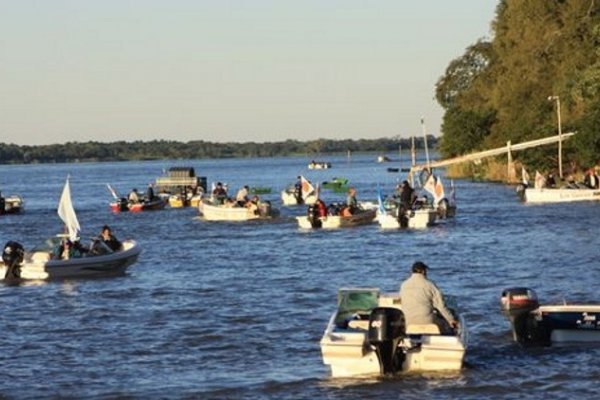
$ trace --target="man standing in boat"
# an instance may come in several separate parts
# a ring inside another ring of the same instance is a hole
[[[354,187],[350,187],[348,191],[348,193],[346,201],[346,205],[348,209],[351,214],[355,214],[356,211],[358,211],[358,203],[356,197],[356,190]]]
[[[406,321],[406,325],[417,324],[436,324],[439,328],[441,333],[451,333],[451,328],[458,328],[458,322],[447,308],[444,302],[442,293],[433,282],[427,279],[427,274],[428,266],[422,262],[418,261],[413,264],[411,276],[401,284],[400,295],[402,308]]]

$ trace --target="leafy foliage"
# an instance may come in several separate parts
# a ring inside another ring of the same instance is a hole
[[[600,161],[600,124],[593,125],[600,94],[600,2],[589,0],[566,1],[562,0],[501,0],[497,6],[495,19],[492,24],[494,36],[490,41],[480,40],[468,48],[462,56],[452,61],[436,85],[436,98],[445,111],[441,149],[443,156],[452,156],[479,149],[501,146],[510,140],[515,143],[556,134],[557,128],[555,103],[548,101],[548,96],[560,96],[563,132],[578,130],[578,135],[567,144],[565,149],[570,161],[580,165],[589,165]],[[515,155],[540,168],[556,161],[556,147],[550,146]]]
[[[93,161],[147,160],[162,159],[187,159],[249,157],[266,157],[292,155],[305,155],[318,158],[319,154],[351,151],[380,152],[388,152],[397,151],[400,145],[404,149],[409,149],[410,139],[384,138],[370,140],[333,140],[321,139],[305,142],[294,140],[288,140],[281,142],[258,143],[254,142],[238,143],[218,143],[199,141],[182,142],[161,140],[145,142],[141,141],[129,142],[122,141],[111,143],[89,142],[80,143],[76,142],[39,146],[22,146],[0,143],[0,163],[47,163]],[[430,148],[436,145],[437,139],[429,134],[427,141]],[[424,146],[424,139],[415,139],[415,147],[420,148]]]

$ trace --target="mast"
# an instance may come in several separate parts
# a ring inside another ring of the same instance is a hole
[[[422,134],[423,134],[424,141],[425,153],[428,173],[431,174],[431,167],[428,149],[427,137],[425,125],[424,121],[424,117],[421,117]]]

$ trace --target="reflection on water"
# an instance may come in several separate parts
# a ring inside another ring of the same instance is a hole
[[[73,199],[85,237],[96,235],[104,224],[109,224],[120,239],[136,238],[145,251],[124,277],[0,286],[0,349],[4,376],[0,383],[0,397],[89,396],[120,397],[265,398],[284,399],[309,398],[453,398],[492,399],[504,397],[534,398],[541,393],[552,398],[595,395],[595,384],[600,374],[598,347],[524,349],[512,343],[509,325],[499,312],[499,296],[504,287],[527,286],[536,289],[542,301],[598,301],[596,282],[600,281],[596,259],[600,241],[595,228],[600,224],[600,203],[530,206],[517,203],[513,187],[457,180],[458,214],[456,220],[421,231],[381,232],[376,225],[331,232],[298,230],[293,218],[306,210],[285,207],[279,220],[246,224],[210,223],[197,219],[195,209],[166,210],[152,213],[110,213],[106,182],[123,191],[146,184],[171,165],[191,165],[210,181],[227,181],[232,191],[243,185],[273,187],[264,198],[279,205],[278,194],[301,173],[316,182],[343,176],[358,188],[358,200],[375,200],[377,184],[389,192],[402,175],[389,173],[370,156],[354,156],[349,165],[344,157],[332,158],[332,170],[307,171],[305,158],[294,158],[54,165],[2,166],[2,191],[24,195],[26,214],[1,217],[3,241],[17,240],[29,248],[62,229],[55,210],[65,177],[70,172]],[[430,276],[446,293],[456,295],[471,332],[465,368],[457,374],[411,374],[385,379],[332,380],[322,362],[318,343],[336,303],[339,287],[367,286],[395,292],[417,258],[431,266]],[[326,202],[343,199],[343,195],[323,191]]]

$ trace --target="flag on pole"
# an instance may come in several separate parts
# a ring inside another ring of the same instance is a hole
[[[537,189],[542,189],[545,185],[545,181],[546,181],[544,177],[540,172],[536,170],[535,180],[534,187]]]
[[[69,235],[70,240],[74,242],[77,238],[77,235],[80,230],[80,226],[75,213],[71,199],[69,180],[68,176],[61,195],[58,207],[58,214],[61,219],[64,223]]]
[[[308,196],[312,194],[315,190],[311,183],[305,178],[302,176],[300,177],[301,181],[301,189],[302,197],[305,201],[306,200]]]
[[[106,183],[108,189],[114,198],[115,199],[119,199],[119,198],[116,192],[113,187],[109,186],[111,185],[107,183],[107,185]]]
[[[383,193],[380,187],[378,185],[377,190],[378,206],[380,215],[386,215],[386,211],[384,206],[384,202]]]
[[[435,187],[434,200],[434,204],[438,204],[445,196],[445,194],[442,182],[441,183],[441,178],[438,177],[436,180]]]
[[[436,194],[436,179],[434,175],[430,174],[423,187],[423,189],[432,194],[435,198]]]
[[[530,179],[529,175],[524,167],[522,167],[522,183],[527,186],[529,183],[529,179]]]

